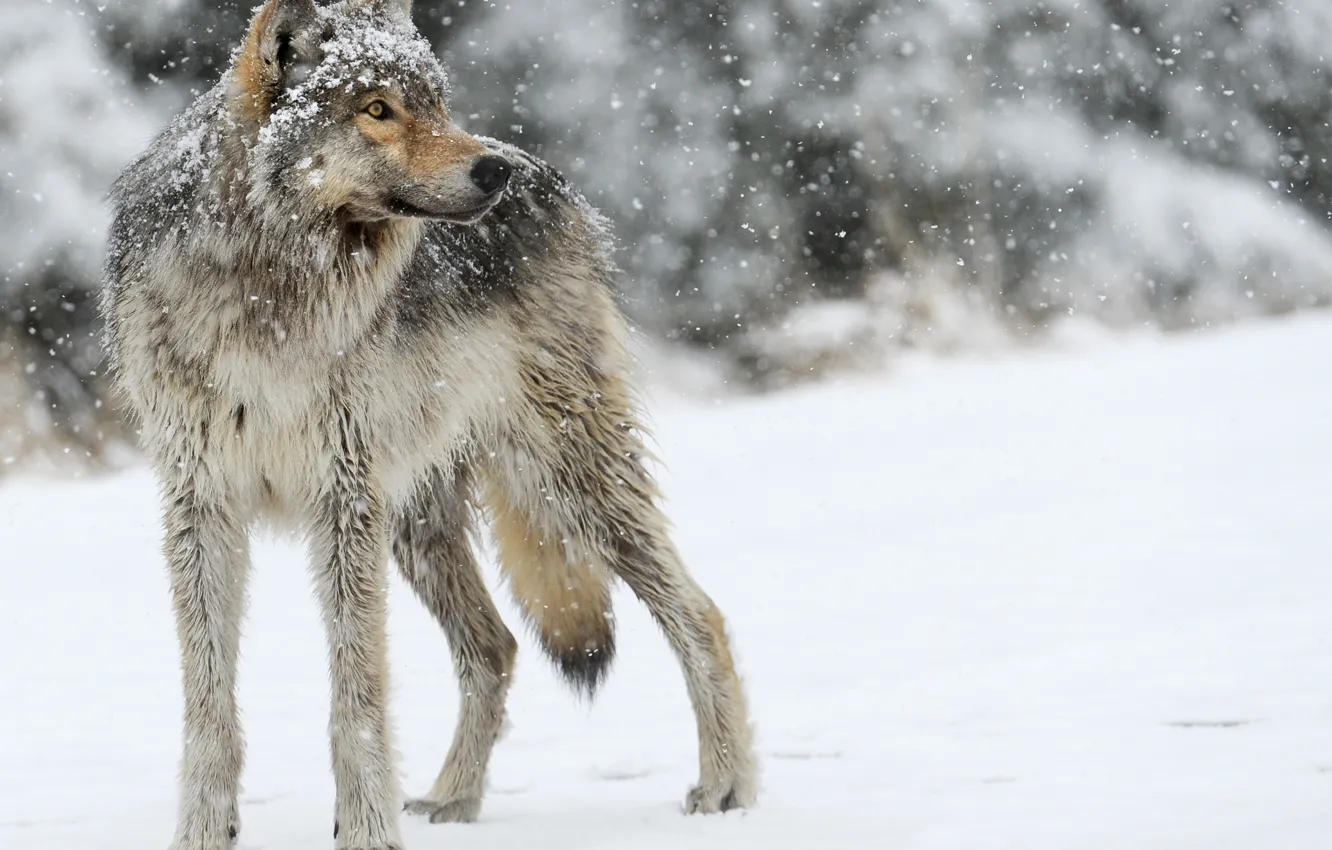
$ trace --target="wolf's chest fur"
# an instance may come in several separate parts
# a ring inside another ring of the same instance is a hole
[[[159,293],[172,299],[153,320],[157,345],[194,367],[171,380],[144,382],[163,397],[149,407],[186,412],[189,419],[202,423],[200,453],[235,496],[272,521],[301,521],[300,511],[322,490],[334,450],[329,424],[339,415],[352,415],[370,443],[378,480],[390,503],[404,499],[424,470],[447,463],[471,434],[477,433],[505,401],[500,387],[513,386],[513,362],[500,338],[498,307],[472,315],[446,333],[419,333],[399,319],[400,270],[393,266],[386,281],[370,275],[354,284],[379,291],[378,297],[347,297],[344,283],[312,281],[302,285],[303,295],[289,296],[276,309],[270,300],[245,294],[255,288],[243,280],[218,280],[203,293],[193,287],[166,286]]]

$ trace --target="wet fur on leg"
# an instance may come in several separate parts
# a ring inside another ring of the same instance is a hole
[[[469,465],[457,462],[450,471],[437,469],[424,480],[399,517],[394,550],[400,573],[444,631],[450,647],[459,688],[460,714],[448,756],[430,791],[424,797],[407,802],[406,811],[428,817],[433,822],[471,822],[479,816],[490,754],[504,724],[505,704],[517,650],[516,640],[504,625],[482,579],[470,542],[473,510],[468,502],[471,478]]]

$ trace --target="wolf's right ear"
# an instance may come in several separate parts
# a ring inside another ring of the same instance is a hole
[[[243,47],[235,62],[233,80],[240,107],[246,116],[261,123],[267,117],[278,94],[302,81],[319,61],[320,27],[319,15],[314,0],[267,0],[252,19]]]

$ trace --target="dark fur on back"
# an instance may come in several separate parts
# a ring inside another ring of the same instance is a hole
[[[552,265],[577,264],[595,270],[602,284],[612,291],[614,270],[609,258],[609,237],[600,218],[557,170],[511,146],[483,138],[489,148],[519,164],[505,194],[483,221],[474,226],[438,222],[429,225],[402,278],[399,317],[406,327],[429,330],[439,301],[446,300],[451,313],[462,315],[487,308],[497,300],[511,298],[518,287],[534,285],[532,275],[545,273]]]

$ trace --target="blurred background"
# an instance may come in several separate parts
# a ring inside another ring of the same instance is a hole
[[[1037,340],[1071,316],[1119,327],[1191,328],[1324,305],[1332,298],[1332,3],[1271,0],[733,0],[417,1],[414,17],[454,72],[454,115],[466,129],[514,142],[556,163],[613,220],[619,239],[624,305],[643,334],[671,346],[703,350],[732,386],[761,390],[877,364],[902,346],[945,350]],[[117,436],[100,372],[96,303],[109,182],[173,113],[216,81],[250,14],[250,0],[5,0],[0,40],[0,453],[6,467],[50,449],[95,460]]]

